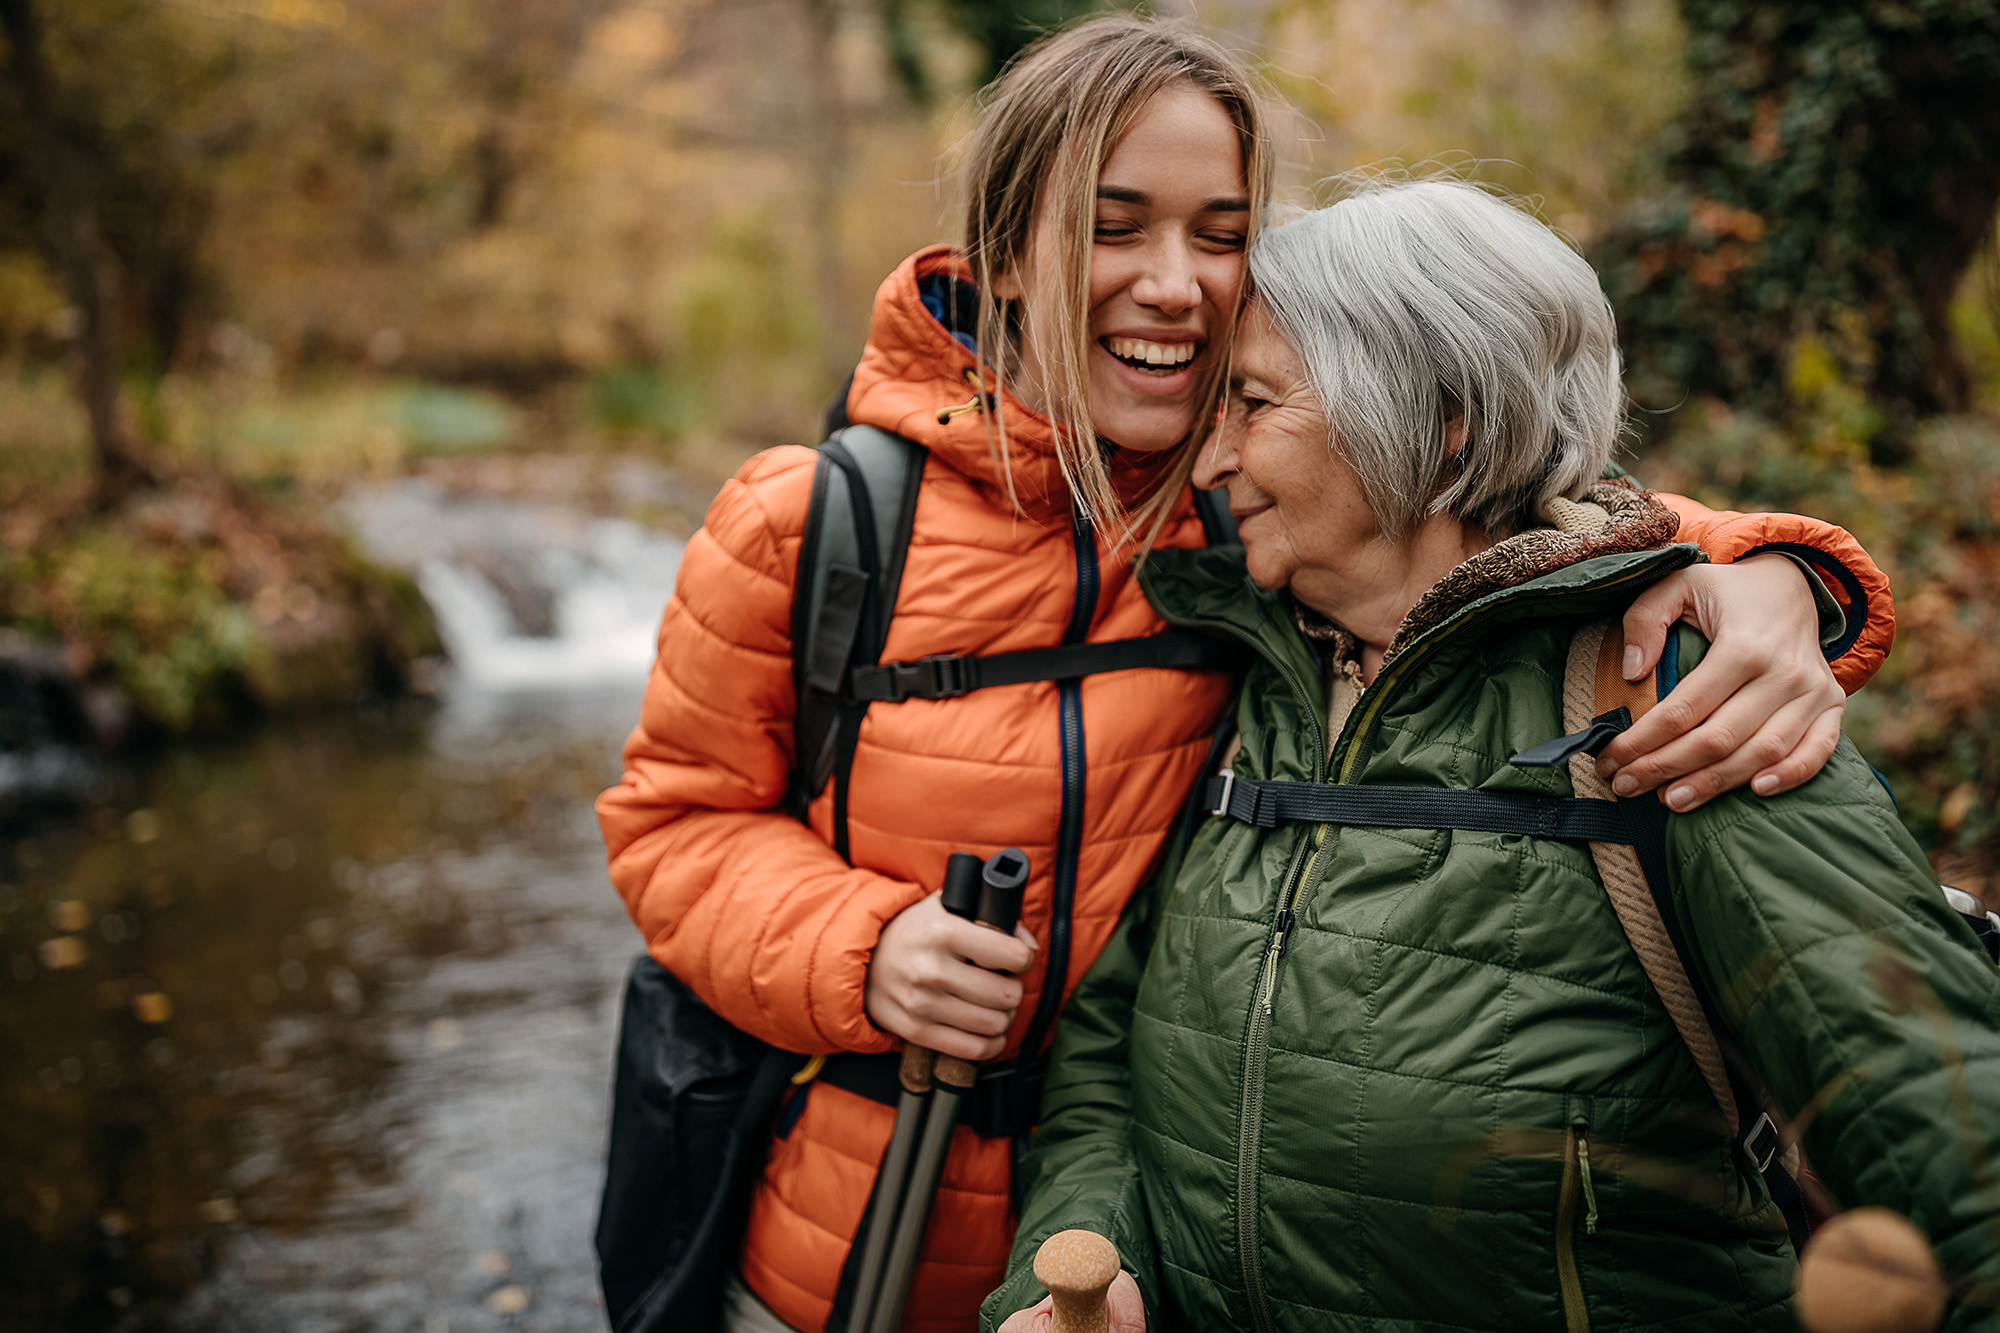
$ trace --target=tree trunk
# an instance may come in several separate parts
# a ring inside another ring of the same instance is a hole
[[[1693,103],[1665,142],[1671,191],[1635,210],[1594,254],[1619,313],[1634,393],[1644,407],[1668,408],[1691,396],[1712,396],[1783,419],[1832,374],[1859,387],[1880,412],[1871,450],[1881,464],[1904,461],[1910,429],[1921,416],[1965,407],[1970,384],[1951,340],[1948,309],[1966,268],[1991,237],[2000,196],[2000,9],[1984,0],[1679,0],[1689,33]]]
[[[9,71],[23,110],[24,141],[20,148],[47,256],[80,316],[78,390],[87,412],[96,466],[95,502],[102,508],[115,504],[136,488],[159,480],[125,426],[119,398],[123,368],[116,307],[116,267],[101,228],[99,209],[81,150],[64,142],[63,123],[43,54],[39,18],[31,0],[0,0],[0,31],[7,41]]]
[[[840,211],[849,168],[846,109],[837,64],[836,38],[839,20],[839,0],[802,0],[807,22],[810,128],[805,140],[812,159],[809,165],[811,223],[814,237],[816,282],[825,335],[822,339],[824,372],[835,385],[850,370],[856,349],[848,345],[849,318]]]

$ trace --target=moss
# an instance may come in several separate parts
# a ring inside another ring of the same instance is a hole
[[[175,735],[220,724],[246,710],[276,712],[337,705],[406,687],[415,662],[443,651],[430,611],[408,576],[375,567],[308,516],[228,488],[190,486],[174,493],[152,495],[114,514],[58,522],[27,550],[0,555],[0,620],[60,645],[77,676],[122,692],[142,724]]]
[[[72,662],[121,686],[142,714],[170,732],[188,730],[203,705],[249,664],[261,646],[254,620],[205,577],[185,553],[164,549],[118,529],[92,524],[23,558],[10,559],[3,574],[10,591],[6,617],[32,632],[62,641]]]

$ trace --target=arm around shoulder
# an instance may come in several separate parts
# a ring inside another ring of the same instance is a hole
[[[888,1049],[891,1041],[867,1021],[863,1004],[868,960],[885,921],[926,894],[924,888],[846,865],[819,836],[780,810],[792,761],[791,591],[814,462],[809,449],[779,449],[758,455],[726,485],[688,546],[660,627],[659,648],[636,728],[624,748],[624,778],[597,801],[613,880],[654,956],[731,1023],[769,1042],[802,1052]]]
[[[1692,499],[1660,492],[1655,497],[1683,519],[1679,540],[1696,543],[1715,563],[1731,563],[1758,554],[1783,553],[1811,567],[1845,613],[1845,625],[1825,649],[1836,679],[1849,695],[1864,686],[1882,665],[1894,641],[1895,609],[1888,579],[1851,534],[1834,524],[1803,515],[1712,510]]]

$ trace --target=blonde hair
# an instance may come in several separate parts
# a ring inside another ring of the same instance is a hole
[[[1093,17],[1044,37],[1022,52],[991,86],[961,167],[964,195],[961,241],[979,297],[978,347],[998,386],[1007,384],[1018,342],[1034,350],[1061,469],[1079,509],[1119,544],[1142,532],[1149,543],[1185,487],[1225,385],[1230,328],[1218,331],[1206,381],[1195,399],[1187,438],[1154,487],[1127,511],[1114,486],[1105,453],[1092,426],[1087,383],[1089,279],[1099,173],[1108,154],[1156,92],[1182,82],[1217,99],[1239,134],[1253,228],[1271,193],[1273,170],[1264,97],[1238,59],[1185,21],[1116,14]],[[1055,254],[1037,257],[1055,276],[1055,298],[1016,312],[993,293],[995,278],[1018,273],[1027,259],[1036,220],[1046,206],[1056,222]],[[986,426],[1010,495],[1015,504],[1001,394],[994,392]]]

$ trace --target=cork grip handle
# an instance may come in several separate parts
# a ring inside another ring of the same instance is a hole
[[[1801,1256],[1796,1278],[1796,1314],[1806,1333],[1929,1333],[1941,1323],[1950,1294],[1927,1239],[1910,1221],[1899,1214],[1879,1207],[1862,1207],[1837,1215],[1816,1230]]]
[[[912,1044],[905,1047],[899,1069],[899,1081],[904,1090],[910,1094],[921,1095],[931,1090],[937,1058],[935,1053],[926,1048]]]
[[[1118,1251],[1108,1239],[1090,1230],[1073,1229],[1051,1235],[1040,1247],[1034,1263],[1035,1276],[1052,1294],[1052,1333],[1109,1333],[1107,1291],[1120,1270]]]

